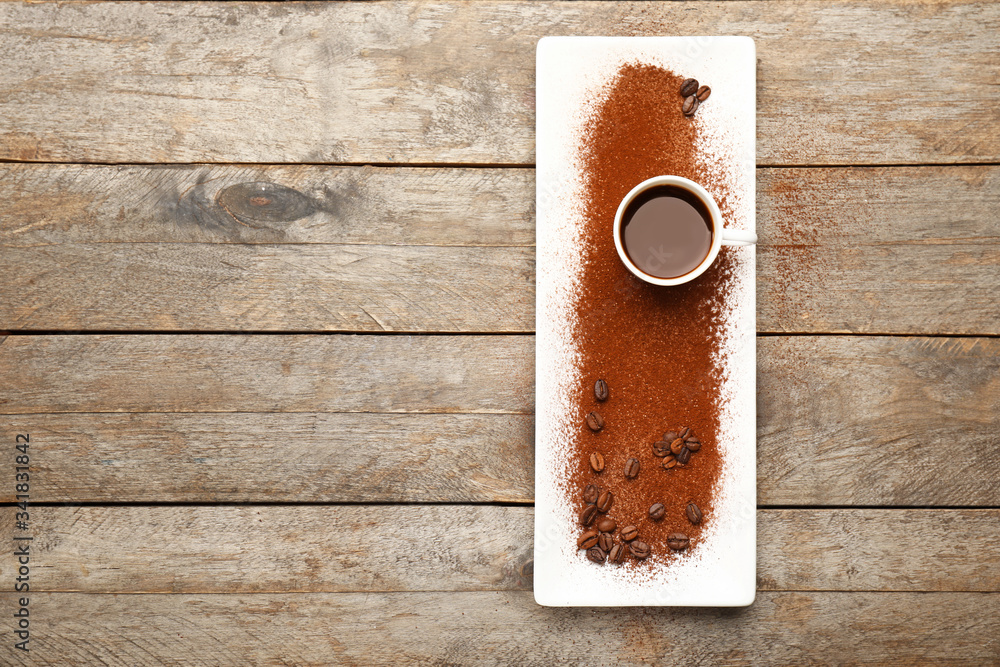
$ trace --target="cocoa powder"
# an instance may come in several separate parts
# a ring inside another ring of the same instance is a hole
[[[732,260],[725,247],[712,267],[698,279],[680,286],[663,287],[647,284],[630,274],[618,257],[612,237],[613,220],[620,201],[637,183],[657,175],[679,175],[701,183],[712,193],[724,214],[730,209],[725,189],[713,180],[696,151],[700,120],[684,117],[678,92],[684,77],[655,66],[626,63],[604,90],[598,91],[580,138],[579,167],[583,177],[583,264],[574,304],[573,335],[582,365],[580,386],[575,389],[576,431],[572,440],[568,499],[578,514],[584,505],[583,490],[590,483],[612,491],[616,500],[609,514],[620,526],[637,525],[640,539],[651,546],[652,557],[632,563],[635,568],[684,556],[667,548],[667,535],[681,531],[691,539],[686,553],[696,552],[703,532],[713,524],[714,499],[723,463],[717,444],[722,371],[718,357],[723,296],[732,274]],[[703,444],[687,465],[664,471],[651,446],[668,431],[677,431],[689,426]],[[611,397],[598,405],[592,388],[598,378],[607,380]],[[603,429],[595,433],[586,424],[586,414],[598,409],[605,420]],[[705,515],[699,526],[691,524],[684,510],[693,500]],[[624,477],[626,460],[639,459],[641,471],[635,480]],[[666,517],[655,522],[647,515],[654,502],[665,505]],[[604,470],[596,474],[588,461],[594,451],[603,454]]]

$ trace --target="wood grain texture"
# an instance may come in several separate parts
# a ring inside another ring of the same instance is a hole
[[[30,432],[43,474],[32,490],[37,502],[318,500],[323,501],[532,502],[533,338],[518,336],[163,336],[10,336],[0,344],[0,406],[5,432]],[[763,505],[1000,505],[1000,463],[995,455],[1000,424],[1000,339],[837,337],[766,337],[758,339],[758,500]],[[947,474],[942,474],[942,452],[958,452],[947,457]],[[417,463],[437,464],[457,477]],[[0,500],[11,501],[10,491],[0,488]],[[178,414],[104,414],[149,412]]]
[[[533,337],[447,336],[149,335],[70,335],[66,336],[9,336],[0,347],[0,412],[362,412],[529,413],[533,405]]]
[[[686,662],[734,665],[769,664],[918,664],[979,665],[995,662],[1000,652],[1000,595],[971,593],[761,593],[752,607],[741,609],[580,609],[539,607],[528,592],[474,593],[397,593],[201,595],[110,595],[45,593],[32,596],[32,652],[21,656],[7,643],[0,650],[10,663],[38,665],[92,664],[137,667],[148,665],[306,665],[339,664],[392,665],[403,663],[432,664],[549,665],[566,662],[577,664],[670,664]],[[13,594],[0,594],[2,609],[13,609]]]
[[[989,162],[999,160],[997,54],[1000,50],[1000,7],[983,1],[870,3],[859,0],[785,0],[766,3],[457,3],[435,2],[343,4],[129,3],[1,4],[0,13],[7,64],[0,76],[0,158],[25,161],[154,162],[413,162],[530,163],[533,158],[535,44],[543,35],[686,35],[739,34],[755,38],[758,56],[758,161],[771,165]]]
[[[760,497],[774,504],[999,505],[1000,460],[997,456],[1000,415],[1000,339],[810,337],[758,340],[758,480]]]
[[[291,331],[472,331],[523,332],[533,330],[534,252],[529,248],[475,248],[355,245],[95,244],[9,248],[3,253],[13,264],[33,269],[15,272],[6,285],[14,299],[5,300],[0,315],[0,323],[23,329]]]
[[[32,571],[31,591],[110,593],[164,593],[347,592],[531,590],[533,509],[529,507],[463,506],[277,506],[240,507],[32,507],[33,553],[40,566]],[[758,512],[758,586],[759,590],[904,591],[1000,591],[1000,510],[894,510],[836,509],[832,510],[762,510]],[[9,540],[14,533],[14,507],[0,508],[0,535]],[[0,580],[6,591],[13,591],[15,562],[9,559],[0,562]]]
[[[535,241],[533,169],[398,168],[261,165],[114,165],[0,164],[0,191],[5,199],[0,211],[0,246],[39,246],[53,244],[141,243],[344,244],[467,246],[533,246]]]
[[[1000,304],[996,297],[1000,272],[1000,169],[993,166],[907,169],[861,168],[847,169],[764,169],[758,171],[759,202],[758,207],[758,330],[767,332],[1000,334]]]
[[[518,414],[376,414],[372,413],[88,414],[0,416],[3,432],[30,433],[34,463],[39,471],[31,489],[35,501],[76,502],[263,502],[532,502],[534,485],[533,416]],[[0,488],[0,499],[13,500],[12,491]]]
[[[523,169],[401,169],[305,167],[115,167],[9,164],[0,168],[7,205],[0,213],[0,246],[13,270],[0,285],[0,327],[29,330],[376,331],[531,331],[534,321],[533,174]],[[759,173],[758,329],[763,332],[817,332],[997,334],[1000,315],[995,295],[1000,267],[996,212],[1000,207],[1000,166],[938,168],[762,169]]]

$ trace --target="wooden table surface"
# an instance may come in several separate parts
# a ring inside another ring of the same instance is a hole
[[[17,557],[5,546],[0,557],[0,664],[70,665],[556,664],[999,663],[1000,636],[1000,5],[988,0],[769,0],[762,2],[0,3],[0,475],[0,536],[31,536],[29,654],[15,648]],[[534,47],[540,36],[557,34],[740,34],[754,37],[758,53],[758,589],[757,602],[747,609],[548,609],[532,599],[534,224]],[[30,519],[27,531],[15,523],[15,435],[30,434]]]

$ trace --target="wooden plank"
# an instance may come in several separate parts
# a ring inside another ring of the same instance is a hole
[[[74,412],[344,412],[529,413],[533,404],[533,337],[449,336],[149,335],[62,335],[58,336],[8,336],[0,346],[0,413]]]
[[[465,246],[534,246],[534,172],[526,169],[399,168],[260,165],[172,165],[150,166],[118,165],[0,164],[0,184],[6,205],[0,209],[0,246],[37,246],[53,244],[139,243],[348,244]]]
[[[35,556],[41,565],[32,571],[31,591],[110,593],[164,593],[347,592],[530,590],[532,583],[532,507],[432,505],[424,506],[252,506],[242,507],[35,507],[30,510]],[[895,510],[835,509],[831,510],[761,510],[758,514],[758,588],[762,590],[913,591],[1000,592],[1000,510]],[[17,507],[0,508],[0,536],[11,539]],[[0,586],[13,591],[15,561],[0,562]]]
[[[532,497],[533,338],[491,336],[198,336],[10,336],[0,344],[0,413],[4,413],[2,433],[31,432],[37,462],[46,472],[32,488],[35,501],[384,501],[531,502]],[[765,505],[1000,505],[1000,465],[995,454],[1000,415],[1000,339],[838,337],[766,337],[758,339],[758,501]],[[482,477],[450,477],[420,462],[434,462],[443,470],[480,472]],[[10,489],[0,489],[0,500],[11,502]],[[470,413],[478,416],[438,416],[434,413]],[[103,414],[149,412],[178,414]]]
[[[5,290],[16,296],[0,305],[0,323],[20,329],[295,331],[478,331],[525,332],[534,329],[534,251],[528,248],[326,245],[144,244],[58,245],[4,249],[7,262],[26,269],[13,272]]]
[[[59,415],[22,415],[0,419],[0,434],[27,433],[31,437],[32,461],[40,472],[32,484],[32,499],[41,502],[268,502],[531,502],[534,496],[533,416],[518,414],[375,414],[371,413],[91,414],[78,413]],[[0,500],[13,501],[13,490],[0,487]]]
[[[997,54],[1000,50],[1000,7],[983,1],[869,3],[862,0],[782,0],[766,3],[464,3],[430,2],[343,4],[126,3],[0,4],[7,65],[0,74],[0,158],[25,161],[150,162],[409,162],[530,163],[533,158],[534,44],[543,35],[741,34],[755,38],[760,62],[758,95],[759,161],[768,165],[991,162],[1000,159]]]
[[[1000,578],[996,571],[1000,561],[1000,510],[906,510],[839,509],[835,510],[762,510],[758,512],[758,588],[762,590],[939,591],[1000,591]]]
[[[534,327],[533,225],[533,177],[528,169],[399,169],[304,167],[114,167],[10,164],[0,169],[0,181],[9,184],[9,206],[0,213],[0,243],[11,270],[0,286],[0,328],[33,330],[328,331],[372,330],[524,332]],[[1000,311],[994,296],[1000,271],[1000,245],[995,218],[1000,202],[1000,167],[761,169],[758,324],[762,332],[816,332],[996,334]],[[271,203],[253,211],[260,196]]]
[[[407,505],[285,506],[258,505],[241,507],[32,507],[31,514],[38,568],[33,568],[31,591],[218,593],[255,592],[447,591],[531,589],[531,570],[524,567],[532,558],[532,511],[526,507]],[[0,534],[11,544],[15,508],[0,508]],[[0,573],[13,582],[16,558],[0,563]],[[13,591],[13,583],[3,582],[2,590]]]
[[[988,664],[1000,657],[1000,595],[969,593],[761,593],[753,606],[745,609],[595,609],[545,608],[535,604],[529,592],[438,593],[189,595],[110,595],[42,593],[31,596],[31,654],[23,654],[7,642],[0,650],[8,663],[28,665],[100,664],[139,667],[147,665],[281,665],[438,663],[503,665],[600,664],[825,664],[834,659],[839,664]],[[15,610],[14,594],[1,594],[2,609]]]
[[[999,245],[1000,241],[997,214],[1000,209],[1000,166],[952,166],[941,167],[762,168],[757,170],[757,230],[761,247],[834,247],[842,249],[870,246],[953,245]]]

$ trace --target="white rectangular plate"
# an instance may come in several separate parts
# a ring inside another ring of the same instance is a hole
[[[536,381],[536,493],[534,591],[537,603],[552,606],[744,606],[752,603],[755,593],[756,496],[755,385],[756,374],[755,321],[755,250],[743,249],[733,289],[726,296],[721,362],[726,370],[719,402],[723,407],[717,444],[723,456],[723,470],[715,500],[715,513],[696,549],[689,555],[643,573],[642,577],[622,576],[622,568],[596,566],[582,558],[575,545],[579,530],[574,512],[560,486],[565,454],[559,435],[565,432],[569,387],[582,380],[573,365],[574,342],[566,336],[567,299],[581,266],[575,241],[579,236],[579,133],[594,91],[611,79],[625,61],[659,66],[710,84],[714,93],[698,113],[709,144],[698,149],[715,160],[724,160],[737,219],[726,225],[755,230],[755,46],[747,37],[551,37],[540,40],[537,51],[536,192],[537,226]]]

